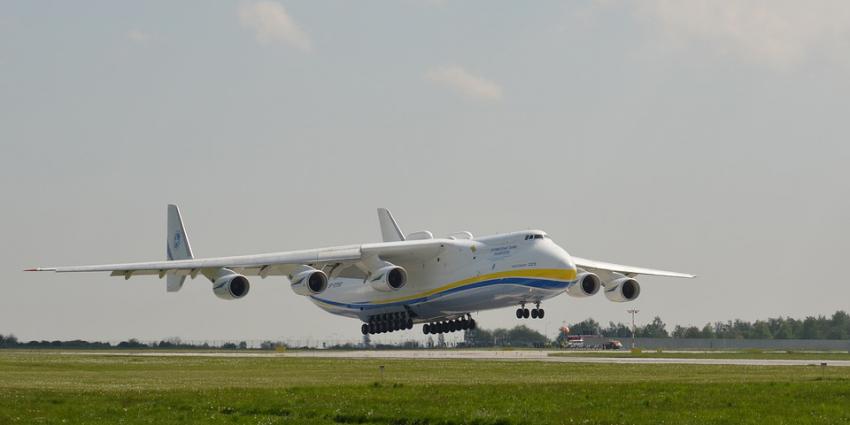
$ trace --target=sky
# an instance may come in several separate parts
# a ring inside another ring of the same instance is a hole
[[[166,203],[180,204],[196,257],[234,255],[380,241],[375,208],[389,207],[405,232],[429,229],[438,236],[464,230],[480,235],[532,228],[544,229],[570,253],[587,258],[698,274],[695,280],[642,277],[641,297],[633,303],[613,303],[601,296],[583,299],[560,296],[544,303],[546,319],[517,321],[511,308],[475,314],[480,326],[491,328],[524,324],[552,336],[559,326],[592,317],[603,323],[630,320],[627,309],[639,308],[638,324],[659,316],[669,324],[701,325],[709,321],[826,314],[850,308],[850,286],[844,277],[850,213],[850,117],[850,3],[838,0],[785,0],[497,1],[405,0],[401,1],[81,2],[0,2],[0,269],[5,272],[0,299],[0,334],[14,333],[21,339],[300,339],[359,339],[358,321],[330,315],[292,292],[283,278],[253,279],[250,295],[236,302],[216,299],[207,280],[188,281],[181,293],[166,293],[164,280],[144,276],[127,281],[102,274],[22,273],[25,267],[164,260]],[[417,330],[374,337],[376,341],[422,336]]]

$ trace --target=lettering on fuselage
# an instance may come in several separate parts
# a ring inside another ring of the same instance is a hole
[[[509,246],[503,246],[491,248],[490,251],[491,256],[496,257],[502,257],[509,256],[516,247],[517,249],[517,245],[511,245]]]

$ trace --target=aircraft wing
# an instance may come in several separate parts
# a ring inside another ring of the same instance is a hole
[[[306,250],[242,256],[203,258],[197,258],[181,260],[77,266],[43,267],[30,269],[26,271],[80,272],[110,272],[114,276],[123,276],[127,278],[138,275],[158,275],[162,277],[168,274],[183,276],[190,275],[194,277],[199,272],[206,275],[220,268],[227,268],[244,275],[258,275],[264,277],[270,275],[285,275],[298,266],[307,265],[317,268],[329,265],[358,263],[367,256],[377,256],[383,259],[399,258],[419,260],[431,258],[438,255],[448,241],[435,239],[431,240],[405,241],[344,246]]]
[[[573,256],[572,259],[575,265],[579,268],[599,274],[599,272],[605,273],[616,272],[631,277],[638,275],[646,275],[672,277],[685,278],[694,278],[695,275],[669,271],[630,266],[611,263],[582,258]]]

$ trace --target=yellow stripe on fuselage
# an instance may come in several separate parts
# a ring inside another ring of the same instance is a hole
[[[404,301],[428,296],[448,290],[488,280],[504,278],[524,277],[533,278],[541,278],[566,281],[572,281],[576,279],[577,273],[575,269],[518,269],[481,275],[474,277],[461,280],[433,289],[413,295],[375,301],[369,304],[385,304]]]

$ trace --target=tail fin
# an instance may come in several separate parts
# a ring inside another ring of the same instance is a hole
[[[193,255],[189,239],[184,227],[179,209],[175,204],[169,204],[167,211],[167,258],[169,261],[178,260],[192,259]],[[175,292],[181,289],[186,277],[173,274],[167,274],[167,292]]]
[[[405,237],[397,223],[390,212],[390,211],[384,208],[378,208],[378,217],[384,242],[404,241]]]

